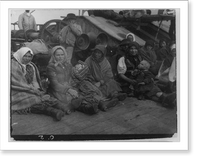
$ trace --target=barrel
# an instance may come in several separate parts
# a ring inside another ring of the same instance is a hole
[[[16,35],[17,30],[11,30],[11,38],[15,38],[15,33]]]
[[[106,33],[101,33],[97,36],[96,43],[96,44],[100,44],[106,46],[108,45],[108,37]]]
[[[37,39],[39,36],[39,32],[36,31],[32,29],[30,29],[26,31],[26,37],[31,40]]]
[[[96,40],[97,36],[94,32],[90,32],[86,34],[81,34],[76,40],[76,45],[79,49],[84,50],[94,48],[96,44]]]
[[[14,36],[14,38],[25,38],[25,35],[24,30],[17,30]]]

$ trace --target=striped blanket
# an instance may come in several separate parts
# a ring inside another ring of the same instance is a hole
[[[25,75],[21,66],[15,59],[12,59],[11,66],[11,109],[14,110],[19,110],[27,108],[32,106],[35,104],[40,103],[42,99],[41,94],[37,94],[39,93],[32,89],[31,89],[26,80]],[[40,79],[38,70],[34,64],[32,64],[35,68],[36,73],[36,77],[39,83],[40,87],[41,87]]]
[[[83,81],[83,80],[87,78],[90,72],[89,73],[89,68],[86,63],[82,62],[79,61],[79,64],[82,65],[82,69],[77,70],[76,67],[76,66],[72,68],[72,77],[75,82]]]

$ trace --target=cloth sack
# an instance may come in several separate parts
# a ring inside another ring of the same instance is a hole
[[[24,45],[25,47],[29,47],[33,52],[34,56],[36,54],[49,54],[49,50],[47,46],[42,39],[36,39],[31,42],[25,42]]]

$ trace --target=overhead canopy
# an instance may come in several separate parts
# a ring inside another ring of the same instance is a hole
[[[166,20],[164,21],[173,20],[175,19],[175,16],[173,15],[144,15],[139,18],[137,18],[129,17],[124,20],[128,21],[137,22],[141,22],[146,23],[144,22],[148,23],[147,22],[159,21],[163,21]]]
[[[129,32],[130,34],[130,31],[126,29],[125,28],[118,25],[119,24],[111,20],[106,19],[102,17],[88,16],[85,17],[85,18],[97,27],[104,31],[106,33],[110,36],[115,38],[116,39],[120,41],[124,39],[125,39],[126,36]],[[145,43],[145,41],[136,35],[135,34],[136,42],[137,42],[141,45],[144,45]]]

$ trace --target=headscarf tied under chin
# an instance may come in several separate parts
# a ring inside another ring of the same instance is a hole
[[[132,33],[128,33],[126,36],[126,40],[130,34],[133,38],[133,42],[135,42],[135,35]]]
[[[92,54],[92,59],[99,63],[100,61],[101,63],[104,59],[106,55],[106,50],[105,46],[101,45],[96,45],[95,48],[92,49],[93,53]],[[101,58],[97,60],[95,57],[95,50],[97,50],[101,51],[102,55],[102,57]]]
[[[27,47],[23,47],[21,48],[13,54],[13,56],[22,67],[23,68],[23,72],[26,72],[26,65],[24,64],[22,64],[22,59],[24,55],[28,52],[30,52],[30,53],[33,57],[33,53],[31,49]]]
[[[56,46],[52,48],[51,54],[51,58],[49,62],[49,63],[53,63],[56,67],[57,66],[60,64],[62,65],[62,63],[64,63],[69,63],[69,60],[67,58],[67,53],[64,47],[60,46]],[[64,52],[65,57],[63,61],[64,62],[61,63],[57,61],[56,62],[55,54],[56,50],[57,50],[60,49]]]

